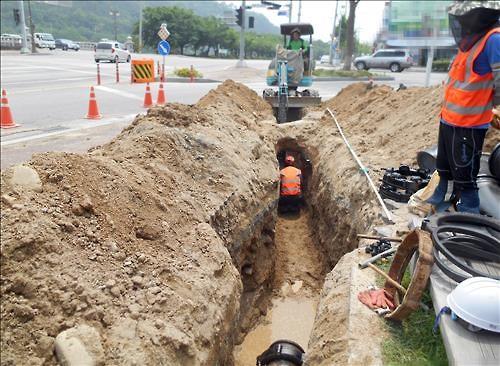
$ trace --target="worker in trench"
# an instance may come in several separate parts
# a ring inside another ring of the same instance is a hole
[[[299,213],[302,202],[302,171],[294,166],[295,160],[293,156],[287,155],[285,158],[285,167],[280,172],[280,195],[278,207],[280,213],[290,212]]]
[[[479,196],[476,181],[479,169],[484,139],[489,127],[499,128],[499,117],[493,112],[499,109],[500,101],[500,2],[494,1],[457,1],[449,7],[449,24],[459,50],[450,68],[445,86],[444,100],[440,115],[437,161],[436,165],[440,179],[439,184],[433,194],[427,201],[436,207],[438,211],[447,205],[445,201],[449,196],[451,188],[458,199],[457,208],[459,212],[479,213]]]

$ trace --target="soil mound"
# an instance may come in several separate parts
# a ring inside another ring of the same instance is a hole
[[[220,217],[225,232],[219,236],[209,224],[232,196],[250,210],[266,201],[264,194],[276,181],[274,154],[249,127],[256,128],[258,119],[272,113],[257,95],[244,87],[227,81],[194,106],[174,104],[150,109],[146,116],[140,116],[113,141],[86,154],[50,153],[35,156],[27,165],[41,182],[40,189],[34,190],[13,180],[11,170],[2,175],[2,229],[1,262],[2,327],[1,332],[2,364],[55,364],[52,351],[57,333],[84,323],[94,328],[102,335],[102,346],[89,348],[104,349],[105,356],[93,355],[97,364],[121,364],[212,364],[231,356],[232,340],[228,337],[238,315],[241,280],[225,243],[231,239],[233,228]],[[242,221],[234,213],[233,222]],[[257,114],[250,106],[259,106]]]
[[[431,146],[437,144],[438,134],[439,114],[443,98],[443,87],[433,87],[429,88],[415,87],[397,91],[386,85],[370,87],[368,83],[356,83],[344,88],[338,95],[322,104],[322,108],[329,107],[336,115],[350,142],[356,146],[356,151],[365,157],[363,163],[378,167],[389,167],[404,164],[416,165],[416,152]],[[484,147],[485,152],[490,152],[495,142],[500,140],[500,131],[490,129]]]

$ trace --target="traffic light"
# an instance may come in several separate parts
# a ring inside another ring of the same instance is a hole
[[[13,9],[14,20],[17,27],[20,23],[20,10],[18,9]]]
[[[243,23],[243,8],[241,6],[237,9],[236,10],[236,24],[240,26],[241,27]]]
[[[248,25],[249,29],[253,29],[254,28],[255,18],[252,16],[251,15],[248,19]]]

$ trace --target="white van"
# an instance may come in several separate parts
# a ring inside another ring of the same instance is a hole
[[[48,49],[53,50],[56,48],[55,44],[55,40],[52,34],[48,33],[34,33],[36,47],[41,48],[50,48]]]

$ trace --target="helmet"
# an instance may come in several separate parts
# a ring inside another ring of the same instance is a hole
[[[456,1],[448,7],[449,19],[449,24],[456,43],[460,50],[464,52],[469,50],[481,37],[491,29],[498,25],[500,14],[500,3],[497,1],[483,1],[479,0],[473,1],[465,1]]]
[[[290,165],[294,163],[295,161],[294,157],[290,155],[289,155],[285,157],[285,164]]]
[[[299,34],[300,36],[301,34],[301,32],[299,28],[297,26],[295,29],[294,27],[290,33],[291,34],[295,33],[295,32]]]
[[[464,15],[473,10],[479,8],[491,9],[496,10],[500,10],[500,3],[497,1],[485,0],[467,1],[461,0],[463,1],[456,1],[448,7],[448,13],[452,15],[459,16]]]
[[[500,313],[498,309],[500,309],[500,281],[484,277],[473,277],[465,280],[458,285],[447,297],[447,303],[451,310],[461,319],[473,326],[470,330],[483,329],[500,333]]]

